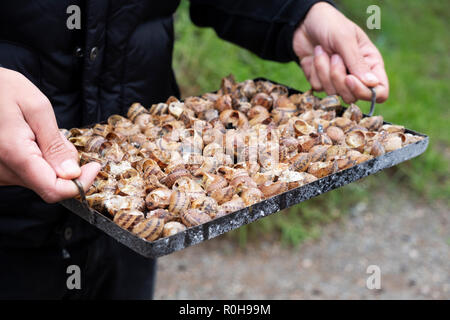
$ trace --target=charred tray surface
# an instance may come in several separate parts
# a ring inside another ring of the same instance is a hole
[[[150,258],[157,258],[216,237],[237,228],[319,195],[355,181],[418,156],[426,150],[429,140],[428,136],[405,128],[405,133],[421,136],[423,139],[348,168],[329,175],[307,184],[274,196],[242,209],[199,225],[191,227],[176,234],[150,242],[137,236],[114,223],[111,218],[93,209],[88,209],[81,201],[74,199],[62,200],[62,205],[118,241],[143,256]],[[301,92],[287,86],[290,95]],[[263,78],[258,78],[253,81],[271,81]],[[384,124],[391,124],[385,121]]]

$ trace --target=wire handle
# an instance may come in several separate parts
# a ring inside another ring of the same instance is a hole
[[[370,110],[368,115],[370,116],[374,116],[373,115],[375,109],[376,99],[376,91],[374,87],[370,87],[372,88],[368,88],[370,89],[372,93],[371,102]]]
[[[72,181],[73,181],[77,188],[79,192],[81,198],[81,202],[90,210],[90,208],[87,201],[86,196],[82,183],[77,179],[73,179]]]

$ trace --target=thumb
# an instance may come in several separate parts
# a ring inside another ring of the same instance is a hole
[[[78,163],[78,153],[75,147],[58,130],[49,138],[45,137],[38,140],[39,145],[45,159],[55,171],[59,178],[68,179],[73,179],[79,177],[81,173],[81,169]]]
[[[340,54],[343,59],[346,66],[350,73],[360,79],[362,83],[368,87],[374,87],[379,84],[379,80],[373,72],[372,74],[370,67],[366,62],[362,53],[361,52],[358,41],[358,37],[357,32],[352,36],[346,36],[338,40],[336,47],[337,47],[338,51],[337,53]]]
[[[81,170],[78,164],[78,153],[76,149],[64,136],[59,130],[53,110],[50,101],[36,88],[26,84],[27,94],[19,102],[19,106],[26,121],[35,135],[36,140],[43,157],[50,165],[56,173],[59,178],[66,179],[73,179],[80,176]]]

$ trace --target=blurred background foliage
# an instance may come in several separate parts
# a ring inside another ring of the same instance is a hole
[[[382,200],[383,192],[403,192],[432,206],[435,201],[444,201],[450,207],[450,132],[449,128],[450,114],[448,99],[450,92],[449,66],[450,38],[447,33],[450,28],[450,2],[437,0],[382,1],[376,0],[337,0],[337,7],[366,31],[382,53],[390,82],[390,98],[386,103],[377,107],[376,112],[383,115],[386,120],[426,134],[430,136],[430,145],[426,153],[415,159],[298,205],[235,231],[230,235],[244,244],[251,237],[271,236],[280,239],[287,244],[297,244],[306,239],[319,237],[322,224],[338,219],[360,205]],[[264,60],[237,46],[219,39],[213,29],[195,27],[189,19],[189,4],[187,0],[182,0],[175,19],[175,34],[174,67],[183,96],[196,95],[219,88],[221,78],[232,72],[239,81],[260,77],[265,77],[304,91],[310,87],[296,63],[283,64]],[[381,30],[367,30],[365,23],[368,16],[365,9],[374,3],[381,8]],[[368,111],[368,102],[357,102],[364,111]]]

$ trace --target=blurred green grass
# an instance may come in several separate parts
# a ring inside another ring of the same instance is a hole
[[[274,215],[235,232],[243,244],[250,235],[278,234],[283,242],[296,244],[308,238],[320,236],[320,226],[342,216],[358,203],[365,203],[375,200],[368,194],[378,189],[391,190],[402,190],[432,205],[435,200],[440,199],[450,205],[450,132],[449,128],[450,110],[448,104],[450,66],[450,37],[446,34],[450,28],[450,2],[437,0],[421,1],[342,0],[336,1],[339,8],[368,33],[383,55],[391,87],[389,100],[384,104],[378,106],[376,112],[383,115],[386,120],[426,134],[430,136],[430,146],[426,153],[415,159],[355,183],[295,206],[284,213]],[[188,12],[189,2],[183,0],[176,14],[175,33],[174,67],[183,96],[195,95],[218,89],[221,78],[232,72],[239,81],[251,78],[265,77],[304,91],[310,87],[296,63],[283,64],[264,60],[245,50],[218,38],[212,29],[195,27],[190,21]],[[365,26],[366,8],[373,3],[381,7],[381,30],[368,30]],[[368,102],[358,102],[364,111],[368,111]]]

